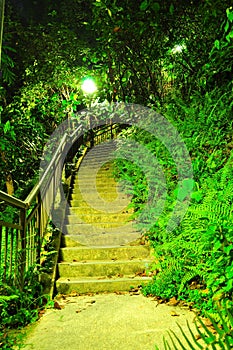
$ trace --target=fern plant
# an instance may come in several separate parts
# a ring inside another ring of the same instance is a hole
[[[179,324],[178,325],[182,334],[182,339],[174,332],[172,330],[168,332],[169,340],[164,337],[163,340],[165,350],[178,350],[182,349],[186,350],[209,349],[215,350],[219,349],[226,350],[231,350],[233,347],[233,317],[230,311],[226,308],[224,313],[223,310],[224,308],[217,311],[220,320],[220,324],[216,323],[215,319],[209,315],[208,317],[212,324],[214,330],[210,330],[205,324],[199,316],[195,322],[195,329],[197,332],[198,336],[195,335],[187,320],[187,324],[189,332],[187,335]],[[228,316],[226,320],[225,314]],[[159,349],[156,345],[157,350]],[[176,345],[179,344],[179,347]]]
[[[148,235],[154,247],[157,273],[153,282],[144,288],[144,294],[154,294],[157,296],[168,299],[174,296],[192,303],[203,312],[209,311],[215,320],[219,321],[216,311],[216,305],[224,299],[228,301],[227,309],[233,308],[232,294],[233,290],[233,216],[232,208],[233,190],[233,182],[232,157],[230,157],[223,168],[210,179],[206,180],[201,189],[197,189],[191,205],[182,223],[172,234],[168,235],[164,232],[161,218]],[[196,194],[201,191],[200,197]],[[166,290],[166,283],[169,287]],[[170,279],[171,283],[166,282]]]

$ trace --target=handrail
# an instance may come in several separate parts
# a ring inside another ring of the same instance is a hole
[[[57,149],[52,158],[48,167],[41,178],[33,188],[24,201],[19,199],[0,190],[0,194],[1,200],[8,202],[8,203],[17,208],[25,209],[29,207],[38,193],[39,193],[40,187],[49,172],[57,157],[64,143],[68,136],[66,133],[62,138],[60,143]],[[71,137],[76,134],[76,132],[81,128],[79,127],[78,129],[74,131]]]
[[[25,203],[29,206],[33,201],[36,196],[39,192],[41,184],[42,184],[52,167],[55,162],[58,155],[64,143],[67,138],[67,134],[65,134],[62,138],[60,143],[50,162],[48,167],[39,181],[34,187],[25,200]]]
[[[2,200],[17,208],[24,209],[28,208],[27,207],[27,203],[26,202],[19,199],[0,190],[0,196],[1,200]]]
[[[112,138],[117,131],[116,125],[110,124],[95,128],[84,133],[81,125],[71,133],[65,132],[45,171],[38,182],[33,188],[25,200],[21,200],[0,190],[0,201],[3,201],[3,207],[8,209],[3,214],[5,213],[5,218],[0,217],[0,278],[2,277],[4,282],[9,276],[19,288],[23,288],[24,280],[24,274],[30,267],[40,263],[41,245],[45,234],[51,211],[53,208],[55,198],[60,185],[59,181],[62,169],[66,166],[63,161],[68,162],[70,156],[63,154],[68,151],[66,146],[71,144],[68,154],[74,157],[77,152],[79,147],[83,144],[84,140],[91,145],[99,143],[108,138]],[[47,209],[45,203],[49,204]]]

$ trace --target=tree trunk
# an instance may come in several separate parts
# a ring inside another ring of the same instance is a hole
[[[0,69],[1,67],[1,59],[2,43],[3,30],[4,16],[5,0],[0,0]]]

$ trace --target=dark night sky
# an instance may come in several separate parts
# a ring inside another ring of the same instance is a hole
[[[59,3],[59,1],[43,0],[38,1],[34,0],[10,0],[11,5],[12,4],[13,8],[15,11],[15,13],[19,15],[25,24],[31,21],[32,20],[36,22],[39,22],[44,20],[46,15],[47,15],[47,9],[49,9],[51,5],[55,3],[55,5]]]

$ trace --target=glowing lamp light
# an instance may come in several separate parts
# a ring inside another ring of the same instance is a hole
[[[83,81],[82,85],[81,87],[84,93],[90,94],[94,93],[97,89],[97,87],[93,79],[91,78],[85,78]]]
[[[180,53],[185,49],[186,49],[186,45],[184,44],[180,44],[182,45],[175,45],[175,46],[171,51],[173,54]]]

